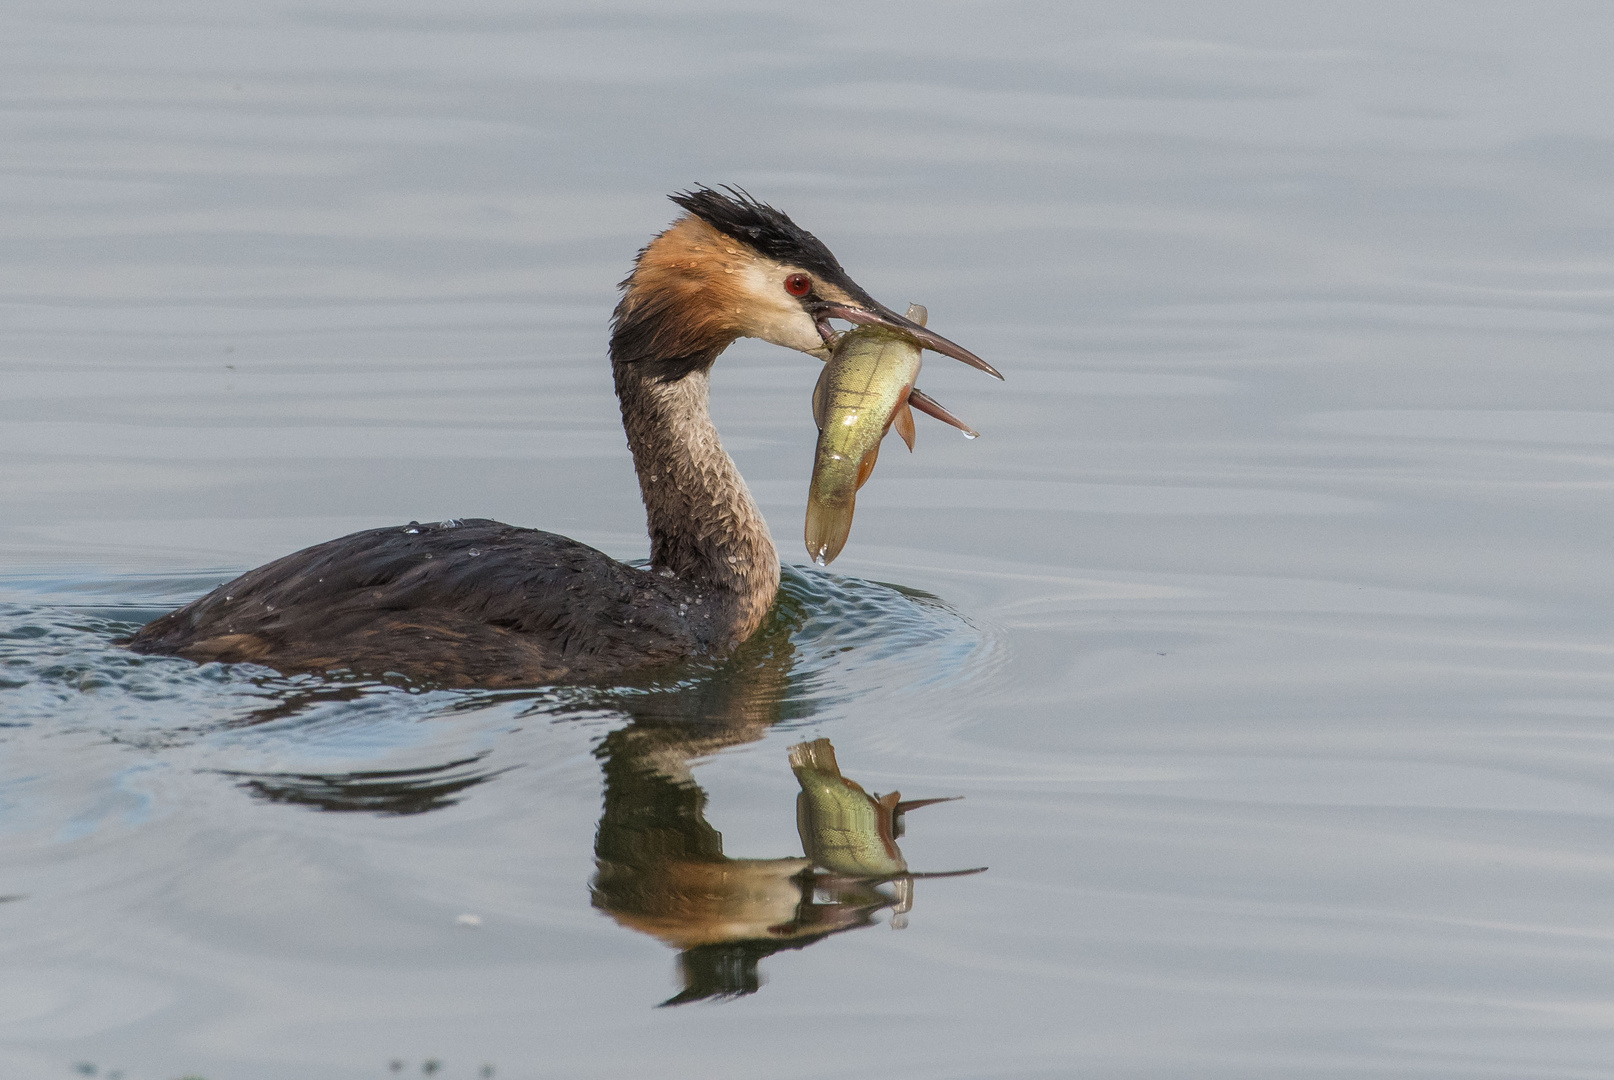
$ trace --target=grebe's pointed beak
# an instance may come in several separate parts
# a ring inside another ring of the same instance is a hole
[[[856,300],[840,301],[827,299],[810,302],[808,306],[827,342],[829,338],[827,320],[836,319],[863,325],[879,325],[899,330],[911,336],[925,348],[956,359],[1002,380],[1002,374],[987,362],[961,346],[873,300],[865,295]]]

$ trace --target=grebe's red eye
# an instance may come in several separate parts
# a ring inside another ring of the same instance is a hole
[[[812,289],[812,280],[807,274],[797,273],[789,276],[785,279],[784,286],[789,294],[796,297],[805,297]]]

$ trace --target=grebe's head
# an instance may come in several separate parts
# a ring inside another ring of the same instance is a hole
[[[737,337],[752,337],[827,359],[835,341],[830,319],[895,327],[915,337],[924,347],[958,359],[1000,378],[996,370],[972,353],[882,305],[851,280],[828,247],[781,212],[734,188],[719,190],[702,187],[670,196],[687,213],[640,251],[613,317],[612,354],[617,361],[661,360],[704,366]]]

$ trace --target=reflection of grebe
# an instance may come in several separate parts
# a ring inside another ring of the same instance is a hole
[[[594,678],[694,655],[724,652],[757,630],[779,586],[779,561],[767,527],[718,437],[708,412],[708,373],[718,354],[739,337],[754,337],[824,358],[832,336],[829,319],[899,327],[929,348],[997,373],[973,354],[878,303],[850,279],[827,247],[780,212],[737,192],[702,189],[672,197],[688,213],[641,250],[614,315],[610,351],[617,395],[648,518],[652,564],[639,570],[562,536],[478,519],[370,530],[312,547],[261,567],[139,630],[128,644],[138,652],[178,655],[201,661],[254,661],[288,671],[341,669],[402,675],[455,686],[512,686]],[[917,394],[910,403],[925,410],[934,404]]]
[[[841,776],[827,738],[792,748],[791,758],[802,786],[797,818],[806,857],[742,860],[724,856],[721,835],[704,820],[705,795],[672,742],[630,727],[609,735],[601,749],[606,769],[606,805],[596,840],[597,873],[592,886],[593,904],[623,925],[652,936],[679,950],[685,988],[665,1004],[748,994],[760,988],[759,960],[775,952],[800,948],[831,935],[873,923],[879,910],[891,908],[895,927],[912,905],[913,878],[940,875],[910,874],[894,840],[901,834],[900,812],[944,799],[903,803],[893,796],[878,800]]]
[[[759,960],[775,952],[802,947],[839,932],[873,924],[882,910],[891,910],[893,927],[903,925],[916,878],[952,875],[909,873],[896,841],[902,836],[902,811],[922,804],[872,795],[841,775],[828,739],[791,747],[791,762],[800,783],[796,818],[806,856],[771,859],[731,859],[723,853],[723,838],[703,817],[707,796],[694,780],[689,763],[762,738],[780,721],[807,719],[820,707],[813,697],[792,694],[792,673],[798,657],[795,639],[823,594],[802,595],[787,585],[762,628],[701,678],[564,692],[564,704],[547,691],[466,697],[465,704],[530,700],[535,714],[562,716],[615,714],[630,720],[604,737],[596,751],[604,772],[604,804],[595,839],[596,870],[591,889],[593,904],[619,922],[678,948],[685,986],[668,1004],[751,993],[760,987]],[[413,768],[336,773],[224,773],[258,799],[328,812],[420,814],[450,806],[509,769],[483,754]],[[274,705],[237,720],[242,726],[286,719],[326,704],[352,700],[375,690],[369,683],[287,680],[270,698]]]

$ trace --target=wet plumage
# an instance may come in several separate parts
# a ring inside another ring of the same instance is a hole
[[[717,590],[695,591],[666,575],[625,565],[586,545],[555,534],[469,518],[458,523],[415,524],[363,531],[309,548],[258,568],[144,627],[134,643],[140,651],[182,655],[194,660],[257,661],[287,671],[397,672],[445,686],[515,686],[590,679],[631,668],[655,665],[723,647],[733,598]]]
[[[760,626],[779,586],[779,561],[768,527],[717,435],[708,410],[708,374],[718,355],[738,337],[753,337],[826,358],[832,318],[902,327],[924,345],[991,371],[978,357],[878,304],[850,279],[826,247],[780,212],[738,191],[701,188],[672,197],[688,213],[640,250],[612,318],[610,357],[624,428],[646,510],[651,562],[641,570],[560,535],[480,520],[368,530],[311,547],[258,568],[142,628],[127,643],[132,650],[208,661],[261,663],[285,671],[342,671],[394,675],[449,686],[514,686],[597,679],[694,656],[725,654]]]

